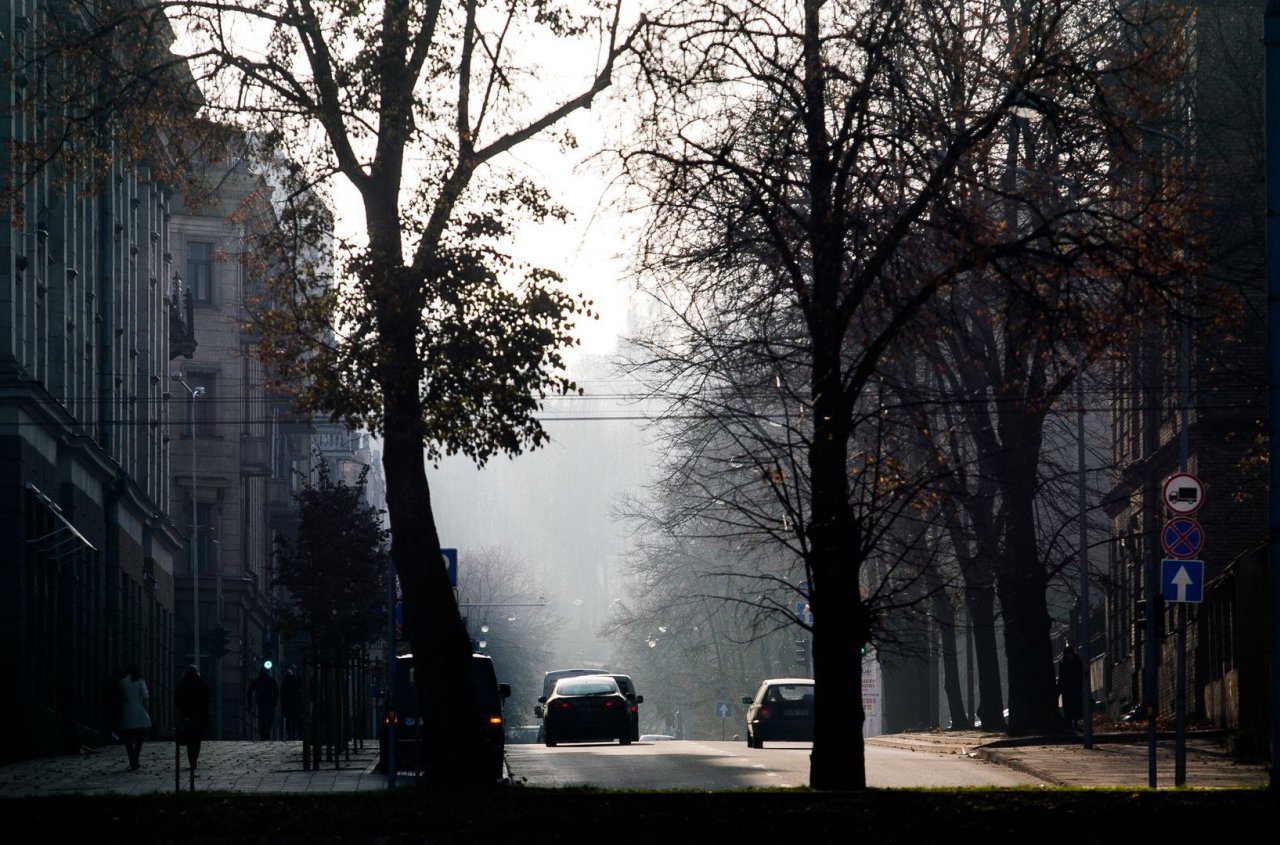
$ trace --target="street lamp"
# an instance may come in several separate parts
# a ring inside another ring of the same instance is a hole
[[[192,597],[193,661],[199,669],[200,661],[199,582],[197,564],[196,538],[198,527],[198,514],[197,505],[198,483],[196,455],[195,420],[195,399],[205,395],[205,388],[201,386],[193,387],[186,382],[181,371],[172,371],[171,380],[182,385],[189,395],[189,423],[190,427],[192,488],[191,495],[191,526],[188,538],[189,544],[189,560],[192,578]]]

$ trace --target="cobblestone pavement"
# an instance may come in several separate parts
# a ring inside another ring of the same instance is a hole
[[[1096,735],[1093,749],[1085,750],[1078,737],[1013,738],[977,731],[929,731],[870,738],[866,742],[932,753],[969,755],[1022,771],[1049,784],[1068,786],[1145,788],[1148,783],[1148,751],[1145,739],[1134,741],[1133,735]],[[195,785],[197,791],[289,793],[347,792],[386,789],[386,779],[374,770],[377,759],[377,743],[368,742],[335,763],[331,759],[316,771],[303,771],[301,742],[208,741],[203,744]],[[157,740],[143,746],[141,770],[130,772],[123,746],[109,746],[77,754],[24,761],[0,767],[0,798],[80,794],[151,794],[175,791],[175,745]],[[1193,788],[1264,788],[1269,781],[1266,763],[1240,763],[1227,754],[1219,737],[1191,735],[1187,742],[1187,786]],[[1160,739],[1157,756],[1157,785],[1162,788],[1174,786],[1174,739]],[[180,786],[184,792],[191,788],[184,752],[181,757]]]
[[[300,741],[205,741],[202,746],[195,782],[196,791],[275,792],[285,793],[344,792],[385,789],[386,779],[373,771],[377,758],[377,743],[366,742],[363,748],[341,756],[336,766],[332,759],[315,771],[303,771]],[[111,745],[79,754],[29,760],[0,767],[0,797],[12,797],[65,794],[145,794],[175,791],[175,744],[156,740],[143,746],[140,770],[130,772],[123,746]],[[180,749],[180,785],[183,792],[192,788],[184,749]]]

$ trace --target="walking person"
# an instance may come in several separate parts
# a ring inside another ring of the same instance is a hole
[[[280,701],[285,739],[290,740],[300,739],[300,724],[303,706],[303,695],[301,682],[294,671],[291,669],[286,671],[280,687]]]
[[[254,680],[249,688],[250,704],[255,708],[259,727],[260,740],[269,740],[271,736],[271,728],[279,695],[278,686],[265,667],[261,669],[259,677]]]
[[[137,771],[140,767],[140,754],[146,732],[151,726],[151,720],[149,716],[149,690],[136,664],[130,664],[119,682],[120,700],[119,728],[125,744],[130,770]]]
[[[178,715],[179,735],[179,743],[185,745],[193,789],[196,769],[203,736],[208,732],[210,723],[209,709],[210,701],[210,689],[195,665],[188,665],[183,676],[175,689],[175,707]]]

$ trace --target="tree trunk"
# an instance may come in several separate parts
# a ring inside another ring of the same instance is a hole
[[[415,270],[404,265],[398,205],[398,175],[394,167],[385,173],[387,184],[364,194],[370,243],[369,283],[375,295],[378,338],[384,349],[384,365],[377,374],[383,405],[384,462],[387,510],[393,542],[390,554],[404,595],[404,626],[413,650],[420,718],[431,724],[449,726],[424,750],[426,769],[423,784],[474,782],[483,770],[481,731],[470,680],[470,642],[445,568],[425,470],[421,363],[417,351],[420,317],[423,307],[423,279],[432,269]]]
[[[809,785],[820,790],[861,789],[866,787],[862,731],[865,718],[861,687],[862,665],[860,649],[869,639],[869,618],[860,592],[861,534],[849,501],[848,445],[850,417],[842,388],[840,333],[831,316],[820,314],[812,323],[815,329],[812,387],[814,414],[814,433],[808,455],[811,489],[812,515],[808,531],[813,675],[816,691],[814,713],[814,739]]]
[[[930,564],[926,566],[925,579],[932,598],[933,617],[936,622],[943,660],[944,678],[944,688],[948,704],[951,729],[971,728],[960,684],[956,635],[955,615],[949,595],[943,585],[942,579],[936,567]]]
[[[1007,431],[1002,439],[1008,445],[1002,461],[1002,506],[1005,529],[1005,546],[998,558],[997,587],[1004,619],[1005,649],[1009,681],[1009,731],[1015,734],[1057,730],[1060,726],[1055,703],[1056,694],[1046,593],[1047,581],[1038,548],[1035,522],[1034,501],[1039,452],[1039,427],[1037,415],[1023,413],[1023,419],[1012,425],[1021,431]]]
[[[964,584],[965,603],[972,631],[978,685],[976,715],[985,730],[1005,732],[1003,691],[999,668],[999,652],[995,624],[994,562],[999,545],[992,513],[994,490],[980,490],[975,494],[957,487],[953,491],[957,502],[946,509],[946,523],[956,554]],[[961,521],[958,508],[962,504],[969,517],[969,528]]]
[[[1003,714],[1004,698],[999,666],[999,651],[995,620],[994,560],[999,550],[989,499],[967,505],[973,528],[974,552],[969,552],[969,541],[956,521],[951,531],[965,585],[965,601],[973,633],[978,692],[978,702],[975,712],[984,729],[1004,732],[1007,728]]]
[[[974,642],[974,655],[978,685],[978,700],[976,714],[984,729],[1003,732],[1008,729],[1004,717],[1004,698],[999,666],[999,649],[995,618],[995,591],[993,582],[990,578],[970,579],[966,573],[966,605],[970,617]]]

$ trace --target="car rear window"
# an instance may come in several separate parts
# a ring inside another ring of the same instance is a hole
[[[765,697],[766,701],[770,700],[788,702],[799,702],[806,696],[812,696],[814,692],[814,685],[788,684],[786,685],[772,685]]]
[[[556,685],[556,694],[563,696],[575,696],[609,694],[618,692],[618,687],[614,681],[591,681],[587,682],[572,680],[563,680]]]

